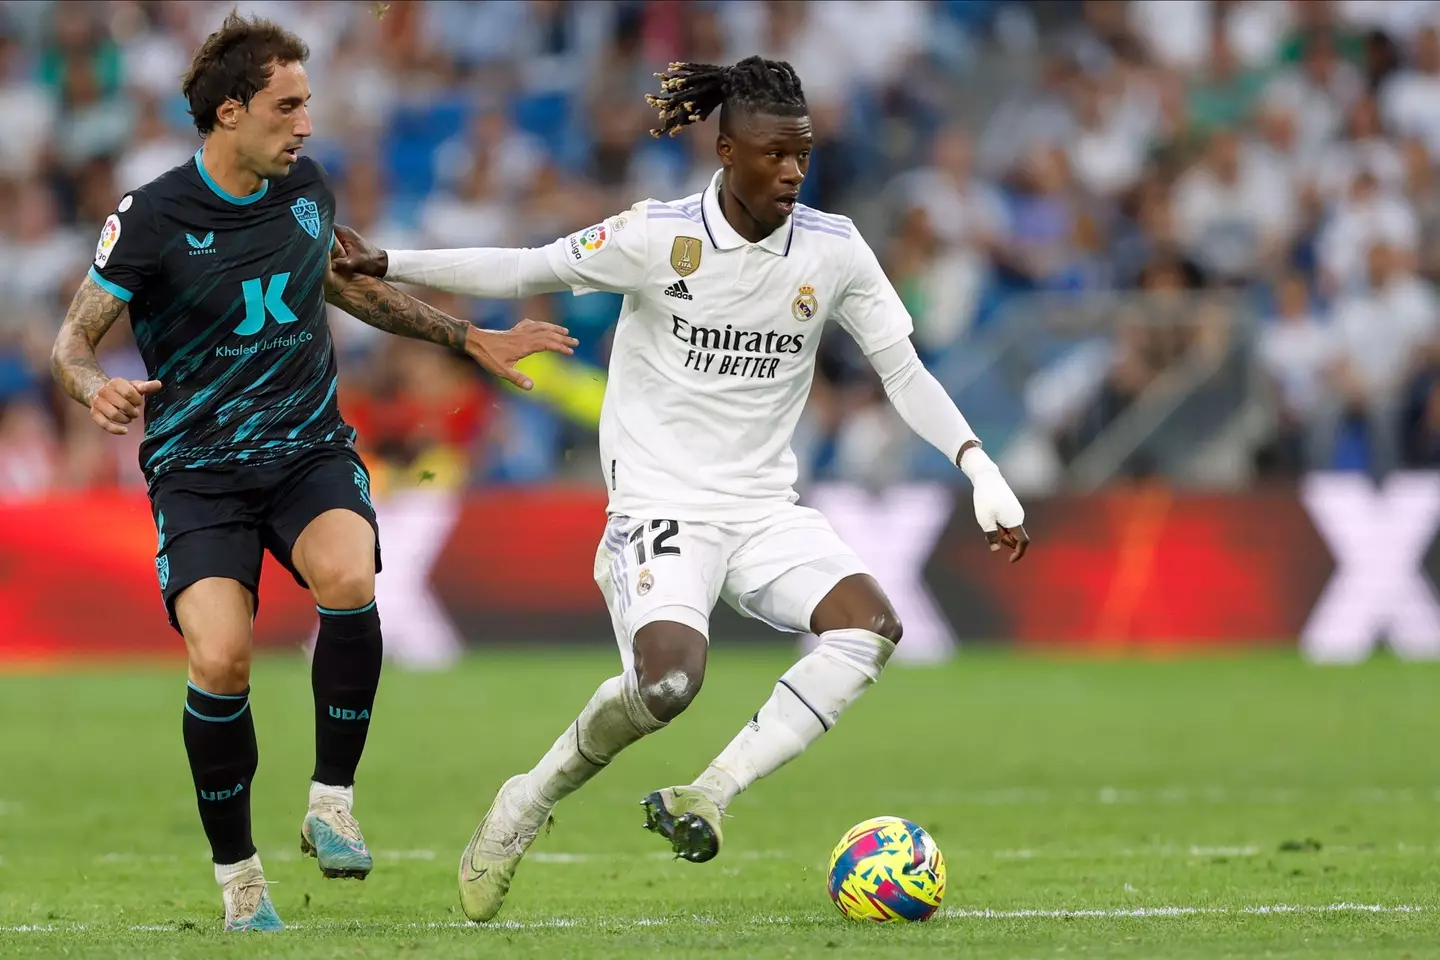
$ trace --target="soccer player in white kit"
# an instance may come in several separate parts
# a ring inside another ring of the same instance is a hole
[[[709,616],[718,599],[781,630],[816,633],[820,644],[781,677],[770,698],[693,784],[657,790],[643,799],[648,828],[667,837],[678,856],[701,863],[719,852],[723,811],[742,790],[803,752],[877,679],[901,637],[901,622],[865,565],[817,511],[797,504],[792,436],[810,390],[822,327],[833,319],[859,342],[905,422],[959,465],[973,482],[975,512],[994,552],[1006,546],[1017,561],[1028,547],[1022,507],[949,396],[921,364],[910,342],[912,320],[852,221],[797,204],[813,141],[801,85],[790,65],[753,57],[730,67],[673,63],[652,103],[670,134],[721,109],[717,149],[722,167],[703,193],[668,203],[651,200],[542,248],[380,252],[344,227],[336,228],[347,255],[336,267],[477,297],[514,299],[560,290],[625,294],[613,347],[599,437],[610,506],[594,574],[610,610],[624,670],[604,683],[535,768],[504,783],[464,853],[459,876],[462,907],[473,921],[488,921],[499,911],[519,862],[556,804],[604,768],[623,748],[664,727],[687,707],[700,689],[707,658]]]

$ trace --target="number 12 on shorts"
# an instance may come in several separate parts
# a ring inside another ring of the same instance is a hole
[[[628,535],[629,542],[634,545],[638,565],[644,565],[647,560],[645,533],[647,529],[652,533],[649,556],[656,558],[667,555],[678,555],[682,552],[678,546],[671,545],[667,542],[679,533],[679,523],[674,520],[652,520],[647,524],[641,523]]]

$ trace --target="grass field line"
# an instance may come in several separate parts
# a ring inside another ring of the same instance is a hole
[[[580,864],[643,860],[652,861],[668,861],[676,859],[675,854],[658,851],[644,854],[624,853],[596,853],[536,851],[527,855],[527,863]],[[127,852],[110,852],[94,856],[93,861],[96,865],[177,864],[184,862],[209,862],[210,858],[202,853],[189,857],[183,857],[173,854],[142,854]],[[389,850],[382,849],[374,852],[375,859],[387,861],[433,861],[449,854],[432,849],[419,848],[415,849]],[[733,858],[744,861],[783,860],[794,858],[794,853],[781,850],[748,850],[736,853]],[[293,849],[282,849],[262,855],[262,862],[294,862],[308,858]],[[460,855],[458,848],[453,854],[457,859]]]
[[[1419,905],[1392,905],[1345,903],[1324,905],[1281,904],[1243,907],[1185,907],[1181,906],[1101,909],[1070,909],[970,910],[959,908],[947,908],[941,912],[945,917],[983,919],[1078,919],[1091,918],[1106,919],[1178,917],[1196,915],[1263,915],[1338,913],[1405,914],[1432,912],[1432,908]]]
[[[1273,916],[1303,914],[1343,914],[1402,915],[1434,912],[1432,907],[1409,904],[1371,904],[1342,902],[1329,904],[1280,904],[1241,906],[1169,906],[1119,908],[997,909],[947,908],[940,911],[941,918],[967,920],[1068,919],[1159,919],[1195,916]],[[707,926],[730,922],[698,915],[684,918],[644,917],[631,920],[556,918],[532,921],[511,920],[481,925],[458,921],[424,921],[397,923],[382,921],[324,921],[287,925],[289,931],[348,933],[372,933],[473,928],[511,930],[572,928],[605,929]],[[140,933],[174,933],[197,932],[196,924],[135,924],[126,927],[84,924],[26,924],[0,927],[0,934],[60,934],[117,930]],[[745,919],[745,924],[783,926],[814,923],[816,917],[758,916]]]
[[[916,805],[1007,806],[1082,805],[1184,805],[1188,804],[1282,806],[1314,802],[1333,803],[1337,801],[1368,805],[1440,804],[1440,789],[1400,787],[1396,788],[1371,786],[1342,788],[1333,790],[1298,787],[1239,788],[1217,785],[1181,785],[1156,788],[1131,788],[1114,786],[1041,788],[1013,787],[951,791],[921,791],[908,796],[907,801]]]
[[[1323,844],[1313,848],[1302,846],[1292,849],[1258,843],[1217,845],[1196,843],[1130,847],[1063,848],[1047,849],[1016,848],[985,850],[947,847],[946,854],[953,860],[1090,860],[1123,859],[1245,858],[1299,852],[1338,855],[1394,854],[1415,856],[1440,854],[1440,845],[1397,841],[1390,844]],[[541,851],[529,852],[526,862],[557,865],[609,864],[638,861],[667,862],[676,859],[673,853],[659,851],[644,853]],[[189,858],[170,854],[143,854],[124,852],[111,852],[94,856],[92,862],[98,865],[152,865],[209,862],[209,857],[199,853]],[[377,860],[392,862],[407,861],[430,862],[447,859],[451,852],[426,848],[374,851]],[[804,862],[812,857],[784,850],[745,850],[726,858],[743,862],[795,860]],[[306,858],[296,850],[283,849],[262,855],[265,862],[295,862]]]

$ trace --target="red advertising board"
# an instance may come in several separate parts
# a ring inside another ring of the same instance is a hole
[[[378,501],[384,566],[377,596],[387,633],[415,640],[415,632],[439,633],[459,644],[525,645],[543,642],[612,642],[610,619],[592,577],[595,552],[605,524],[605,493],[595,488],[552,488],[485,491],[464,497],[425,492]],[[109,491],[0,505],[0,660],[19,661],[138,655],[182,655],[183,643],[166,621],[155,569],[156,535],[147,498],[140,492]],[[261,575],[261,602],[255,625],[256,644],[263,647],[296,647],[310,639],[317,622],[313,601],[268,554]],[[720,610],[716,627],[745,637],[764,635],[757,626]]]
[[[1387,638],[1403,656],[1440,656],[1440,602],[1434,589],[1435,534],[1440,525],[1440,474],[1411,474],[1377,487],[1361,476],[1312,476],[1303,485],[1237,495],[1204,495],[1140,488],[1027,501],[1027,527],[1035,542],[1025,561],[1013,567],[985,549],[964,489],[906,488],[878,497],[849,488],[819,488],[807,499],[830,514],[838,531],[868,560],[907,622],[907,653],[926,659],[948,655],[956,646],[987,642],[1117,653],[1133,649],[1300,643],[1316,659],[1358,660]],[[385,565],[377,590],[388,645],[459,649],[474,644],[610,643],[610,620],[592,578],[595,550],[604,526],[605,494],[597,488],[555,488],[484,490],[461,496],[430,491],[396,495],[378,503]],[[0,661],[182,653],[182,643],[165,622],[154,565],[155,531],[143,492],[106,492],[0,505]],[[316,627],[313,601],[268,557],[255,631],[259,646],[303,645]],[[776,636],[720,606],[712,623],[712,637],[727,642]]]
[[[1119,490],[1093,496],[1049,498],[1027,505],[1027,529],[1037,542],[1023,562],[1024,576],[973,548],[974,519],[957,510],[927,567],[927,582],[961,641],[1000,638],[1023,645],[1081,647],[1103,650],[1148,647],[1274,643],[1293,645],[1335,565],[1292,488],[1237,496],[1183,495],[1159,489]]]
[[[147,498],[140,492],[108,491],[0,505],[0,659],[21,660],[95,656],[183,654],[183,643],[166,621],[155,568],[156,533]],[[257,636],[263,640],[304,635],[315,617],[313,604],[285,570],[267,556],[262,575],[262,602],[256,625]]]

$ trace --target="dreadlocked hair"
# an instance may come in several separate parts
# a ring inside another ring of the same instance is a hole
[[[670,63],[666,72],[654,74],[662,80],[660,93],[645,96],[647,103],[659,112],[660,127],[650,131],[653,136],[674,135],[687,125],[704,120],[717,108],[753,110],[784,115],[802,115],[806,109],[804,94],[799,77],[789,63],[752,56],[730,66],[680,62]],[[722,109],[722,125],[727,110]]]

